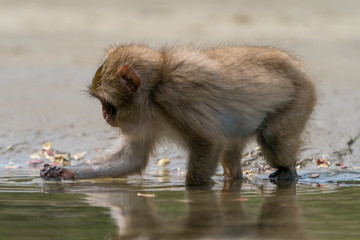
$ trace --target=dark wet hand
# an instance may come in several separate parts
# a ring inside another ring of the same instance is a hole
[[[62,179],[74,179],[75,177],[75,175],[73,173],[66,169],[61,167],[55,166],[48,164],[44,164],[43,168],[40,171],[40,177],[44,179],[45,180],[56,180],[58,181]]]

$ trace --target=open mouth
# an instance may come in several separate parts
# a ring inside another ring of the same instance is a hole
[[[116,109],[112,104],[111,104],[105,101],[101,101],[102,107],[102,111],[103,117],[107,123],[111,125],[111,126],[115,126],[116,125],[114,119],[115,121]]]

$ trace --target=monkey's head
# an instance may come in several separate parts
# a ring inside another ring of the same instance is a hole
[[[96,72],[89,90],[91,95],[99,99],[102,105],[102,114],[107,123],[114,127],[120,127],[122,120],[128,119],[135,115],[138,108],[139,102],[148,90],[148,85],[153,81],[155,73],[159,63],[156,52],[146,47],[137,45],[128,45],[130,46],[114,47],[108,49],[104,63],[100,66]]]
[[[134,96],[139,88],[141,83],[140,79],[129,64],[124,65],[120,64],[115,70],[112,62],[107,60],[99,68],[96,72],[90,88],[90,94],[100,100],[102,107],[102,113],[104,118],[108,124],[114,127],[119,127],[118,124],[120,115],[124,115],[128,110],[133,102]]]

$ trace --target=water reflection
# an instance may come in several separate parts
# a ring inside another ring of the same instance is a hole
[[[264,194],[263,202],[253,203],[259,198],[249,199],[242,197],[241,190],[241,182],[224,182],[222,190],[191,189],[186,191],[155,191],[156,197],[151,195],[139,196],[137,191],[108,191],[88,194],[88,202],[94,206],[108,207],[113,218],[118,226],[118,234],[110,237],[113,239],[132,239],[136,238],[155,239],[190,239],[207,238],[211,239],[226,238],[277,239],[306,239],[306,235],[303,227],[300,208],[297,201],[295,186],[283,187],[277,187]],[[260,212],[255,214],[252,209],[249,213],[248,208],[253,209],[252,204],[261,204]]]
[[[283,187],[277,186],[277,187],[270,196],[266,197],[262,205],[260,215],[258,219],[257,230],[257,234],[262,237],[266,238],[279,239],[307,239],[301,215],[301,209],[298,204],[295,186],[291,186]]]
[[[299,183],[295,186],[281,187],[260,179],[248,182],[223,182],[220,177],[212,189],[185,189],[182,178],[161,179],[161,184],[157,176],[123,180],[116,179],[52,182],[45,182],[37,177],[22,176],[12,177],[1,177],[0,182],[0,239],[48,239],[48,236],[57,236],[53,239],[200,239],[319,239],[359,239],[360,186],[356,185],[315,184]]]

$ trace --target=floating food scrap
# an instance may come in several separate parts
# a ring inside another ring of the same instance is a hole
[[[250,179],[255,175],[256,175],[255,171],[254,173],[252,169],[248,170],[243,171],[243,176],[245,173],[246,177],[246,178]]]
[[[236,198],[235,201],[247,201],[249,199],[247,198]]]
[[[18,169],[21,167],[19,165],[15,165],[14,163],[15,162],[9,161],[7,166],[5,166],[5,168],[10,169]]]
[[[31,160],[27,161],[27,164],[40,164],[44,163],[44,161],[40,159],[34,159],[36,160]]]
[[[330,164],[330,162],[329,162],[324,158],[326,157],[322,157],[322,158],[317,160],[317,167],[320,168],[328,168]]]
[[[325,184],[317,184],[316,187],[322,189],[326,189],[327,185]]]
[[[7,151],[13,150],[14,146],[12,145],[8,145],[6,148]]]
[[[50,150],[52,146],[52,142],[47,142],[43,144],[42,150]]]
[[[30,160],[26,163],[31,164],[39,164],[44,163],[45,159],[51,162],[50,165],[59,166],[69,166],[71,162],[72,159],[79,160],[84,158],[87,153],[87,151],[77,152],[79,153],[74,154],[73,158],[71,158],[71,154],[66,152],[61,152],[53,149],[52,146],[52,142],[48,142],[44,143],[41,149],[38,153],[33,154],[29,155],[32,160]]]
[[[41,151],[40,151],[36,154],[34,154],[30,155],[30,158],[35,160],[31,161],[28,161],[28,164],[36,164],[37,162],[40,163],[44,158],[52,162],[62,166],[69,166],[70,164],[70,153],[61,153],[56,151],[52,149],[52,142],[47,142],[43,144]]]
[[[252,151],[247,153],[243,155],[243,158],[249,158],[258,157],[256,156],[261,155],[261,147],[257,146],[259,147],[254,148]]]
[[[32,159],[41,159],[41,156],[38,154],[31,154],[30,157]]]
[[[246,170],[243,172],[247,175],[253,173],[252,169],[248,170]]]
[[[156,166],[162,166],[162,167],[166,166],[170,163],[170,159],[166,157],[166,158],[161,159],[156,162]]]
[[[181,176],[185,175],[186,171],[185,170],[181,168],[176,168],[178,169],[174,169],[173,172],[179,176]]]
[[[93,149],[97,152],[102,152],[102,149],[98,147]]]
[[[313,178],[317,178],[321,175],[319,174],[312,174],[308,177]]]
[[[347,169],[347,166],[343,164],[345,163],[343,162],[339,162],[334,164],[336,165],[334,166],[340,166],[342,170],[343,169]]]
[[[58,163],[62,166],[65,166],[70,165],[70,153],[56,153],[49,150],[45,151],[44,152],[45,158],[52,162],[54,162]]]
[[[157,196],[154,194],[149,194],[141,193],[137,193],[137,196],[144,197],[148,197],[149,198]]]
[[[84,152],[80,152],[73,155],[75,156],[73,156],[75,160],[80,160],[84,158],[87,153],[87,151],[82,151]]]
[[[271,167],[269,165],[265,165],[263,166],[262,164],[258,170],[259,175],[261,173],[267,172],[270,172]]]

